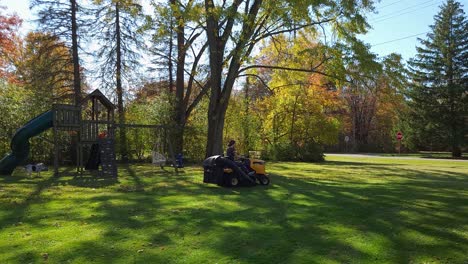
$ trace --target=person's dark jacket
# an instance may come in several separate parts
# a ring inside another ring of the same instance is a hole
[[[229,146],[226,151],[226,154],[227,158],[234,161],[235,159],[235,154],[236,152],[234,146]]]

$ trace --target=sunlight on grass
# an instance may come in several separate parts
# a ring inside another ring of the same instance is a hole
[[[267,163],[267,169],[271,175],[272,185],[232,189],[202,184],[202,168],[190,166],[178,175],[147,165],[120,166],[118,182],[108,179],[96,179],[88,176],[76,178],[69,176],[54,178],[48,172],[39,178],[28,178],[20,171],[11,177],[0,178],[0,263],[38,263],[46,261],[50,263],[412,263],[463,263],[467,261],[468,243],[468,162],[410,160],[378,158],[354,158],[329,156],[326,162],[314,164],[302,163]]]

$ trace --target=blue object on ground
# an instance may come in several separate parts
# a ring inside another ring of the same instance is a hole
[[[178,168],[182,168],[184,167],[183,162],[183,157],[182,153],[178,153],[176,156],[176,164]]]

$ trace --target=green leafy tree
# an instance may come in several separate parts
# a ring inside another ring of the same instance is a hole
[[[2,114],[0,116],[0,157],[10,151],[10,145],[11,139],[17,129],[23,125],[28,120],[26,114],[32,109],[28,99],[32,96],[30,92],[16,85],[4,82],[0,82],[0,110]]]
[[[441,6],[440,12],[434,17],[434,23],[431,27],[431,32],[427,34],[427,39],[419,39],[421,46],[417,46],[417,56],[410,61],[413,80],[410,92],[413,126],[420,139],[419,145],[427,145],[430,135],[439,135],[441,141],[450,147],[453,157],[461,157],[461,147],[466,143],[464,138],[467,133],[466,120],[468,116],[468,21],[461,4],[453,0],[449,0]]]
[[[200,18],[203,11],[202,5],[199,2],[191,0],[187,1],[170,0],[164,5],[156,1],[152,1],[155,8],[155,16],[151,21],[155,31],[153,35],[153,47],[152,51],[156,58],[156,65],[161,66],[168,72],[169,79],[168,80],[169,90],[172,94],[173,104],[173,123],[177,128],[171,133],[175,151],[178,153],[182,151],[184,143],[184,134],[185,128],[190,116],[208,90],[207,79],[207,72],[203,61],[206,61],[206,51],[208,46]]]
[[[248,65],[250,55],[259,42],[287,32],[295,32],[301,29],[310,28],[316,28],[327,24],[336,32],[338,37],[350,43],[357,43],[354,33],[364,33],[367,26],[362,12],[372,9],[373,1],[320,1],[315,0],[297,1],[236,0],[231,2],[223,1],[204,0],[206,28],[206,33],[209,49],[210,77],[209,81],[210,89],[210,102],[208,112],[208,130],[206,154],[208,156],[222,153],[223,143],[223,133],[226,111],[234,84],[240,75],[251,68],[270,67],[275,67],[275,65]],[[301,70],[315,72],[314,66],[309,67],[302,65]]]
[[[129,123],[146,124],[151,125],[156,123],[162,125],[167,124],[170,116],[171,105],[169,100],[167,91],[163,91],[165,92],[156,96],[140,98],[127,103],[126,119]],[[159,144],[161,148],[165,147],[164,137],[167,137],[166,130],[162,128],[129,128],[127,132],[128,144],[128,150],[131,157],[133,156],[140,160],[149,155],[155,146]]]
[[[228,142],[231,138],[236,140],[236,149],[239,154],[244,155],[248,154],[248,151],[253,150],[262,150],[261,139],[261,133],[262,125],[265,120],[258,110],[258,102],[251,100],[249,93],[249,85],[247,82],[244,89],[233,94],[226,114],[226,123],[224,131],[224,142]]]

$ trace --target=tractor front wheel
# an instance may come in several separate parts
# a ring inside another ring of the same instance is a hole
[[[259,181],[261,185],[269,185],[270,181],[270,180],[267,176],[263,175],[259,175]]]

